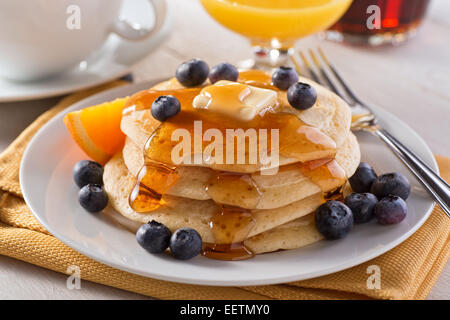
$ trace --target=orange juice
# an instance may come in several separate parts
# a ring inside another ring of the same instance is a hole
[[[284,46],[291,46],[293,41],[305,36],[324,30],[337,21],[345,12],[349,6],[352,0],[200,0],[207,11],[213,18],[226,27],[251,39],[254,44],[264,43],[268,41],[277,40]]]

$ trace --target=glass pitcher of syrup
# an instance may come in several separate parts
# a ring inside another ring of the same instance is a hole
[[[332,26],[326,33],[326,39],[355,44],[365,44],[374,46],[386,44],[398,44],[404,42],[416,34],[417,30],[424,18],[429,6],[430,0],[354,0],[352,4],[348,10],[337,23]]]

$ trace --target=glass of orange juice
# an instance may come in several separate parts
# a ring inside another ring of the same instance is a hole
[[[272,68],[288,64],[289,56],[293,54],[293,48],[296,40],[326,29],[335,23],[346,11],[353,0],[200,0],[207,12],[217,21],[226,27],[250,39],[254,52],[253,65],[247,63],[247,67]]]

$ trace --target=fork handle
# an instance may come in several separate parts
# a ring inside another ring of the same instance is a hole
[[[410,150],[394,137],[386,130],[381,128],[379,129],[370,131],[382,140],[409,169],[422,184],[431,196],[439,205],[449,218],[450,216],[450,185],[440,177],[427,165],[419,158],[413,154]]]

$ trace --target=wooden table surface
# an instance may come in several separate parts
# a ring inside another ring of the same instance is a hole
[[[355,90],[367,101],[384,107],[405,121],[425,139],[434,153],[450,157],[450,21],[450,0],[433,0],[428,17],[416,38],[401,46],[375,49],[350,47],[328,42],[320,43]],[[220,26],[205,13],[197,0],[169,0],[174,23],[172,35],[158,50],[136,65],[133,70],[136,81],[141,81],[173,75],[176,68],[180,62],[196,56],[206,60],[212,65],[224,61],[235,63],[248,57],[250,48],[246,40]],[[82,290],[67,290],[66,285],[66,276],[61,274],[6,257],[0,256],[0,299],[148,299],[146,297],[82,280]],[[37,101],[0,104],[0,151],[4,149],[21,131],[39,115],[58,101],[58,97]],[[448,263],[445,269],[427,299],[450,299],[450,267]],[[299,41],[299,48],[314,47],[319,41],[315,36]]]

